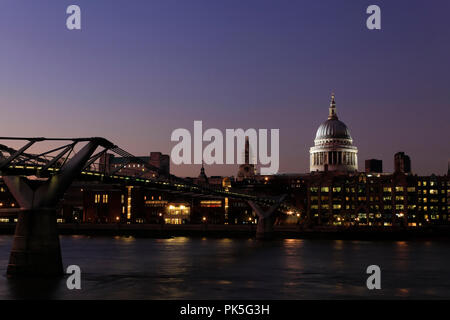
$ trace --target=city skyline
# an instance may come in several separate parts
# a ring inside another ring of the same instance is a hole
[[[103,136],[120,145],[126,145],[135,155],[148,155],[152,150],[169,154],[174,144],[170,142],[170,133],[177,128],[191,128],[194,120],[202,120],[207,128],[280,128],[280,173],[309,172],[309,149],[313,144],[316,129],[327,117],[330,92],[335,91],[340,118],[349,126],[354,142],[358,146],[359,168],[363,172],[365,159],[382,159],[385,172],[393,172],[394,153],[402,150],[411,157],[413,174],[446,174],[449,157],[448,141],[449,95],[446,85],[450,67],[446,61],[450,53],[449,30],[445,23],[446,1],[439,6],[429,7],[419,1],[379,2],[382,12],[382,30],[370,31],[365,28],[367,2],[337,4],[330,1],[297,3],[261,1],[218,3],[202,1],[187,4],[169,1],[147,3],[141,0],[122,9],[120,3],[77,1],[82,10],[84,28],[78,32],[65,29],[65,9],[69,1],[33,3],[3,1],[0,8],[4,15],[0,21],[0,35],[5,46],[0,55],[2,70],[0,77],[0,106],[8,113],[2,124],[3,136]],[[206,175],[236,175],[238,166],[206,166]],[[172,162],[170,171],[179,176],[198,176],[200,165],[177,167]]]
[[[450,262],[450,169],[449,127],[450,109],[450,53],[449,0],[350,0],[186,0],[1,0],[0,5],[0,108],[3,112],[0,132],[0,299],[11,300],[144,301],[146,313],[164,314],[164,318],[204,318],[251,317],[279,318],[281,314],[298,315],[303,300],[315,310],[327,300],[441,300],[450,298],[450,276],[446,271]]]

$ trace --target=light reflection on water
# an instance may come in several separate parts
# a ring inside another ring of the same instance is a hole
[[[13,236],[0,236],[0,299],[25,298],[31,297],[65,299],[295,299],[398,298],[450,298],[450,275],[447,269],[450,259],[447,253],[450,248],[450,243],[443,242],[367,241],[314,240],[291,239],[268,241],[259,241],[252,239],[221,239],[180,237],[165,239],[147,239],[131,237],[109,237],[61,236],[61,243],[65,267],[71,264],[80,265],[82,272],[82,291],[69,291],[65,285],[65,279],[47,280],[37,279],[10,280],[4,277]],[[369,291],[365,285],[367,277],[365,270],[371,264],[380,265],[382,272],[382,291]]]

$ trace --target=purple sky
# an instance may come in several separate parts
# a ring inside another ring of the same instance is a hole
[[[450,25],[448,21],[449,0],[419,1],[376,1],[194,0],[190,1],[156,0],[94,0],[42,0],[38,1],[2,0],[0,4],[0,99],[2,136],[103,136],[134,154],[145,155],[151,151],[169,153],[174,143],[170,143],[170,133],[177,128],[193,129],[193,120],[202,120],[204,128],[280,128],[280,173],[309,171],[309,151],[318,126],[326,119],[330,93],[335,90],[339,118],[348,125],[359,152],[359,168],[363,171],[365,158],[383,159],[385,171],[392,171],[394,152],[404,151],[411,157],[413,171],[419,174],[445,174],[450,156],[449,130],[450,106]],[[365,26],[365,10],[370,3],[380,5],[382,12],[382,31],[368,31]],[[77,3],[82,9],[82,31],[68,31],[65,26],[66,7]],[[207,175],[236,174],[236,166],[206,167]],[[199,166],[172,166],[173,173],[179,175],[199,175]]]

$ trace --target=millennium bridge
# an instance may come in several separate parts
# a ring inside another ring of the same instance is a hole
[[[273,231],[274,211],[293,212],[298,211],[285,202],[285,194],[277,198],[252,194],[231,188],[214,187],[194,184],[182,178],[169,174],[165,174],[158,168],[133,155],[104,138],[98,137],[88,138],[0,137],[0,160],[0,173],[6,185],[20,207],[7,273],[10,276],[37,275],[63,275],[63,267],[56,218],[56,207],[74,180],[79,179],[98,181],[114,184],[119,183],[130,186],[141,186],[151,189],[180,194],[189,197],[219,197],[246,200],[258,216],[256,238],[269,238]],[[106,168],[99,160],[106,153],[116,154],[126,160],[119,167],[107,172]],[[128,176],[117,173],[129,163],[141,164],[143,168],[142,174],[138,176]],[[144,177],[147,172],[156,173],[153,178]],[[37,147],[38,151],[29,151]]]

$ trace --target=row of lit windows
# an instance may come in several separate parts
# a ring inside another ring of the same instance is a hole
[[[125,168],[138,168],[145,167],[144,165],[138,164],[129,164],[122,167]],[[123,166],[119,164],[115,164],[114,167],[116,168],[121,167]]]
[[[408,205],[406,206],[402,204],[396,204],[395,206],[389,205],[384,205],[383,208],[385,210],[391,210],[394,208],[398,211],[404,210],[406,207],[409,211],[411,210],[415,210],[417,206],[415,205]],[[437,206],[420,206],[418,207],[419,211],[429,211],[427,210],[434,211],[439,211],[439,207]],[[332,207],[334,209],[342,209],[344,206],[340,204],[333,204]],[[327,210],[331,207],[327,204],[322,204],[320,207],[322,209]],[[350,209],[354,209],[357,207],[354,205],[345,205],[345,209],[349,210]],[[315,204],[309,207],[313,210],[317,210],[319,209],[319,205]],[[378,210],[381,208],[377,205],[370,206],[371,211],[372,210]],[[446,210],[446,207],[441,207],[442,211]]]
[[[426,203],[428,202],[428,199],[426,198],[420,198],[419,197],[418,202],[422,202]],[[438,203],[439,201],[438,199],[432,198],[433,199],[429,199],[429,202],[434,203]],[[442,198],[441,201],[442,203],[446,203],[446,199],[444,198]]]
[[[349,201],[367,201],[367,196],[351,197],[346,196],[344,199],[348,202]],[[311,202],[316,202],[320,199],[323,202],[327,202],[330,198],[327,196],[322,196],[319,198],[320,197],[312,195],[314,196],[310,196],[310,197]],[[391,202],[393,198],[392,196],[383,196],[382,198],[384,202]],[[405,196],[399,195],[398,195],[394,198],[396,202],[405,200]],[[376,202],[380,201],[378,196],[372,197],[374,196],[370,196],[369,199],[370,202]],[[334,198],[333,196],[332,201],[335,202],[339,202],[343,199],[339,198]],[[437,202],[437,199],[433,199],[429,201],[436,202]],[[410,199],[410,197],[406,198],[410,201],[414,201],[414,199]],[[446,198],[442,198],[442,202],[445,202]],[[419,201],[421,201],[422,198],[419,198]],[[426,197],[425,199],[424,197],[425,201],[426,203]]]
[[[222,207],[222,202],[217,200],[203,200],[201,201],[200,202],[200,206],[203,207]]]
[[[155,200],[155,196],[151,196],[151,200]],[[158,196],[158,200],[162,200],[162,196]],[[147,196],[144,196],[144,200],[147,200]]]
[[[426,193],[433,194],[439,194],[439,191],[436,189],[430,189],[429,191],[425,190],[419,190],[418,193],[421,194],[428,194]],[[442,189],[441,192],[441,194],[445,194],[446,192],[446,190]],[[449,191],[450,193],[450,190]]]
[[[148,200],[144,203],[148,206],[153,207],[165,207],[168,202],[169,201],[155,200]]]
[[[397,192],[403,192],[405,189],[405,187],[401,186],[397,186],[393,189]],[[407,192],[414,192],[416,191],[416,187],[412,186],[408,186],[406,189]],[[392,192],[393,187],[384,187],[383,190],[385,192]],[[417,186],[427,186],[427,183],[426,181],[423,182],[419,181]],[[329,191],[329,187],[322,187],[320,192],[327,192]],[[333,192],[339,192],[341,191],[341,187],[333,187]],[[429,182],[428,186],[438,186],[438,182]],[[311,187],[310,190],[312,192],[316,192],[320,189],[317,187]],[[444,183],[446,182],[442,182],[441,186],[446,186],[444,185],[450,186],[450,182]],[[351,188],[352,192],[354,192],[355,188]],[[444,189],[443,188],[441,192],[445,192],[445,187]],[[349,188],[346,188],[347,192],[349,192]],[[450,188],[446,191],[450,192]],[[346,183],[350,183],[349,181]],[[373,190],[372,188],[371,186],[371,190]],[[372,179],[371,182],[373,182]],[[296,182],[299,183],[299,181]]]
[[[430,182],[424,181],[418,181],[418,186],[438,186],[439,184],[438,182],[434,181],[428,181]],[[444,185],[450,186],[450,181],[447,181],[447,183],[444,181],[442,181],[441,184],[441,186],[446,186]]]
[[[327,193],[331,190],[336,193],[338,193],[342,191],[342,187],[320,187],[320,191],[323,193]],[[354,187],[350,188],[351,187],[346,187],[345,190],[348,193],[354,193],[356,192]],[[392,193],[392,187],[383,187],[383,192],[388,193]],[[404,191],[404,187],[400,186],[398,186],[393,189],[397,192],[402,192]],[[319,191],[319,187],[311,187],[310,190],[312,193],[316,193]],[[406,192],[415,192],[415,187],[408,187]],[[363,186],[358,188],[358,192],[360,193],[365,192],[365,187]],[[375,190],[372,186],[370,189],[371,192],[375,192]]]
[[[94,198],[95,203],[106,203],[104,204],[108,203],[108,194],[95,194],[95,200]]]

